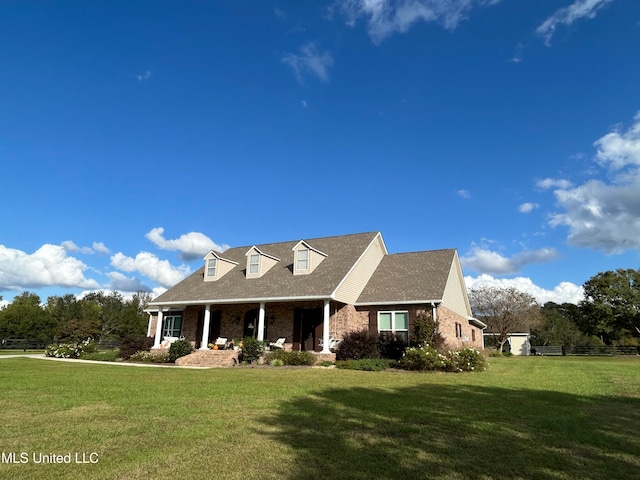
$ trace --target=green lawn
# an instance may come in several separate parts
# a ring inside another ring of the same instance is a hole
[[[640,466],[640,358],[529,357],[491,359],[488,372],[469,374],[445,374],[397,372],[366,372],[322,369],[250,368],[199,370],[78,364],[24,358],[0,360],[0,453],[27,453],[29,464],[0,463],[0,478],[7,479],[189,479],[194,478],[269,479],[534,479],[538,480],[639,478]],[[33,454],[71,454],[72,464],[33,464]],[[98,455],[96,464],[75,464],[75,453],[88,459],[93,451]]]
[[[32,354],[43,354],[45,350],[39,349],[41,350],[33,350],[27,349],[29,350],[13,349],[0,349],[0,356],[13,355],[23,355]]]

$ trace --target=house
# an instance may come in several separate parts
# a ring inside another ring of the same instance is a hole
[[[330,345],[350,331],[368,329],[373,332],[392,332],[410,341],[416,316],[424,311],[434,315],[439,323],[439,330],[451,348],[466,346],[484,348],[482,330],[486,325],[472,317],[459,258],[455,249],[389,254],[380,232],[357,234],[237,247],[221,252],[212,251],[205,256],[203,267],[150,302],[149,335],[155,337],[154,348],[161,348],[162,340],[183,337],[193,342],[196,348],[204,351],[219,336],[236,339],[252,336],[260,340],[271,340],[285,336],[285,349],[314,351],[330,358]]]

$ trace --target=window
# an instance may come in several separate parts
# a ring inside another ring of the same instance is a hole
[[[308,270],[309,262],[309,249],[301,249],[297,251],[297,255],[296,270],[303,271]]]
[[[456,322],[455,325],[455,330],[457,339],[458,338],[462,338],[462,326],[460,323]]]
[[[471,332],[472,336],[472,341],[475,342],[476,340],[476,334],[475,329],[472,328]]]
[[[216,276],[217,266],[217,258],[210,258],[207,263],[207,276],[210,277],[214,277]]]
[[[378,333],[390,332],[395,334],[406,342],[408,343],[409,339],[409,319],[407,311],[391,311],[387,312],[378,312]]]
[[[180,315],[169,315],[164,318],[163,333],[163,337],[179,337],[181,332],[182,316]]]
[[[250,255],[249,268],[249,273],[254,274],[258,274],[259,272],[259,265],[260,255],[258,254],[252,254]]]

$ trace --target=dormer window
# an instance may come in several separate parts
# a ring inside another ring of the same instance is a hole
[[[246,278],[259,278],[266,274],[270,269],[280,261],[280,259],[262,251],[256,246],[254,246],[249,249],[245,255],[247,257]]]
[[[302,271],[307,272],[309,265],[309,249],[300,249],[297,251],[296,268],[297,271]]]
[[[217,258],[213,257],[215,258],[210,258],[207,263],[207,276],[210,277],[214,277],[216,276],[217,264]]]
[[[256,274],[256,276],[259,272],[259,268],[260,256],[259,254],[252,254],[251,256],[250,254],[249,267],[249,273],[252,274]]]
[[[204,281],[217,281],[234,268],[238,263],[234,261],[220,257],[216,252],[212,251],[204,257],[205,262],[204,277]]]
[[[294,255],[293,271],[294,275],[303,275],[312,273],[317,267],[327,256],[327,255],[302,240],[293,247]]]

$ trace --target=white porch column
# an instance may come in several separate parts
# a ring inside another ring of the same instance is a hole
[[[209,336],[210,321],[211,309],[211,305],[207,304],[205,308],[204,317],[202,339],[200,350],[208,350]]]
[[[323,348],[321,353],[331,353],[330,348],[329,340],[330,334],[330,300],[326,299],[324,302],[323,315]]]
[[[260,303],[259,312],[258,323],[257,340],[262,341],[264,340],[264,334],[265,312],[265,304],[266,303],[262,302]]]
[[[153,348],[160,348],[163,320],[163,308],[161,305],[158,309],[157,321],[156,326],[154,343]]]

